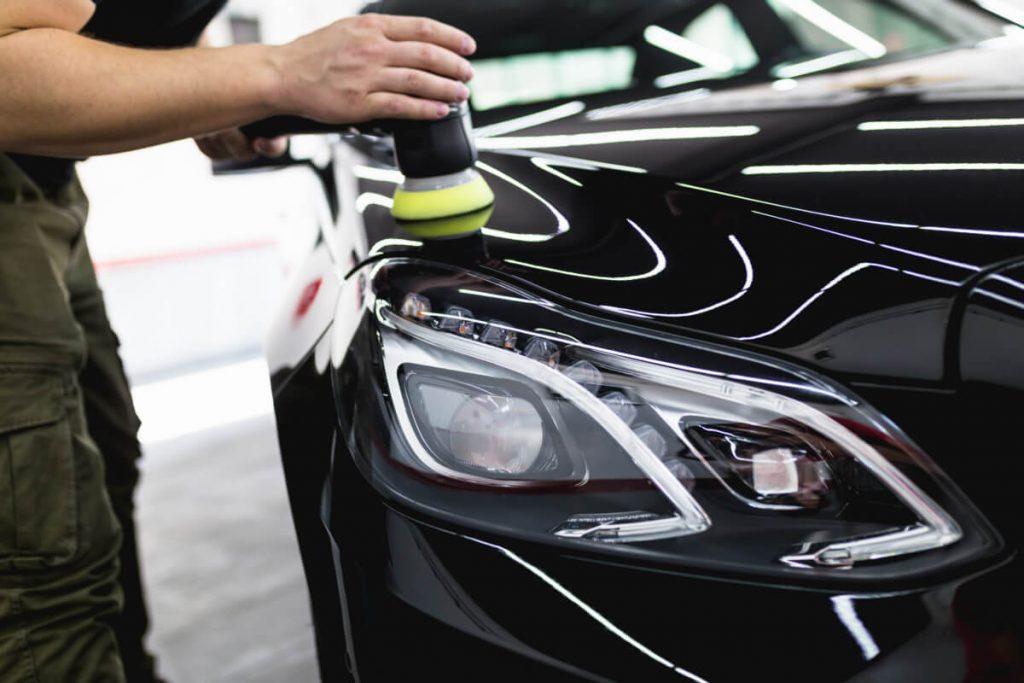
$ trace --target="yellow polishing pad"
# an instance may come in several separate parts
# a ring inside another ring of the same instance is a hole
[[[399,225],[410,234],[421,239],[448,239],[462,237],[474,233],[484,226],[493,212],[493,206],[488,206],[481,210],[452,217],[429,220],[399,221]]]
[[[392,214],[398,221],[425,221],[453,217],[474,212],[489,206],[494,202],[493,192],[480,175],[474,174],[471,180],[462,184],[439,189],[411,191],[400,186],[395,190]]]

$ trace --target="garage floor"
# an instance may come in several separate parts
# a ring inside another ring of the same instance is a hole
[[[200,681],[299,682],[318,680],[306,592],[285,493],[272,417],[267,415],[147,445],[142,484],[138,500],[138,518],[145,576],[148,580],[150,610],[153,623],[149,644],[159,657],[160,673],[172,683]]]

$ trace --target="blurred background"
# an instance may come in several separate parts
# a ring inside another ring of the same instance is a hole
[[[138,500],[140,536],[153,625],[150,641],[159,656],[163,675],[172,681],[313,681],[317,678],[306,593],[281,476],[266,367],[262,359],[262,341],[288,274],[315,239],[317,186],[307,169],[213,178],[209,163],[189,140],[137,152],[90,159],[79,170],[92,202],[88,232],[90,244],[143,422],[144,477]],[[233,0],[211,28],[211,42],[283,42],[359,9],[360,0]],[[487,105],[478,98],[510,96],[513,84],[504,71],[474,93],[475,106]],[[979,4],[1024,22],[1024,0],[976,0]],[[725,32],[712,40],[730,41],[728,22],[710,27]],[[602,65],[595,64],[595,78],[602,78]],[[489,77],[481,64],[479,81]]]

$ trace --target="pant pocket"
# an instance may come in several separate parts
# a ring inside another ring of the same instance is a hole
[[[72,429],[64,394],[64,378],[57,372],[0,366],[0,561],[24,569],[61,565],[75,556],[78,544],[78,509]]]

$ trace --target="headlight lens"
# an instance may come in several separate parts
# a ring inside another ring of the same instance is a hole
[[[973,509],[924,455],[862,401],[808,371],[753,355],[672,338],[661,339],[574,314],[496,281],[405,262],[377,266],[373,280],[366,352],[379,361],[366,380],[378,384],[379,408],[390,442],[358,443],[368,430],[350,425],[355,453],[387,491],[429,511],[468,524],[555,543],[580,542],[658,560],[759,572],[798,572],[819,576],[846,568],[848,576],[891,576],[893,563],[919,569],[914,560],[938,551],[942,562],[963,561],[993,540]],[[972,532],[965,542],[964,521]]]
[[[403,391],[419,437],[438,461],[449,464],[457,471],[473,472],[498,478],[522,476],[547,468],[554,460],[550,445],[545,442],[545,429],[539,410],[529,398],[517,395],[511,390],[444,375],[428,368],[410,367],[403,370]]]

